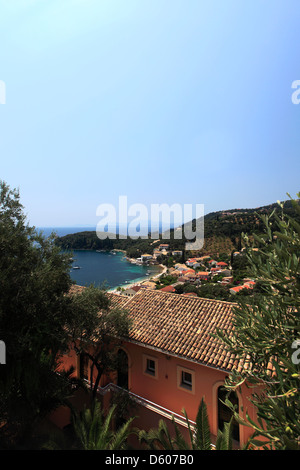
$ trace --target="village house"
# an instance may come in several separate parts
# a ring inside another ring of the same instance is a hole
[[[193,292],[186,292],[181,295],[188,296],[198,297],[197,293]]]
[[[140,287],[144,289],[156,289],[156,283],[153,281],[144,281],[141,285]]]
[[[166,286],[161,289],[160,290],[160,291],[165,292],[169,292],[174,293],[176,292],[175,288],[171,285],[167,286]]]
[[[210,270],[211,274],[217,274],[221,272],[221,268],[217,267],[212,267]]]
[[[232,277],[234,276],[224,276],[222,279],[221,284],[223,285],[227,285],[232,283],[234,278]]]
[[[193,258],[189,258],[186,262],[185,264],[188,266],[192,265],[195,261],[195,259]]]
[[[227,267],[228,265],[228,264],[222,261],[218,262],[217,262],[216,266],[222,269]]]
[[[180,250],[173,250],[172,252],[172,256],[182,256],[182,251]]]
[[[230,288],[230,293],[235,295],[236,294],[245,288],[246,287],[243,285],[240,285]],[[249,286],[245,286],[248,288],[250,288]]]
[[[145,254],[141,255],[141,261],[144,263],[151,260],[152,259],[152,255],[150,254]]]
[[[198,267],[200,267],[200,263],[197,261],[195,260],[197,259],[190,259],[186,261],[186,265],[190,267],[193,267],[194,269]]]
[[[167,257],[165,256],[169,255],[169,251],[165,250],[163,250],[155,249],[153,252],[153,258],[156,259],[159,257],[163,257],[161,256]]]
[[[179,295],[158,290],[140,289],[134,296],[129,298],[121,295],[109,294],[114,306],[126,309],[133,323],[128,338],[124,340],[119,352],[126,359],[127,365],[126,370],[103,376],[99,389],[99,395],[108,407],[111,394],[124,386],[139,408],[133,412],[137,417],[134,426],[147,430],[158,425],[160,419],[164,420],[171,431],[173,416],[183,433],[187,431],[183,412],[184,408],[193,427],[201,399],[205,400],[213,440],[226,421],[230,418],[230,412],[224,404],[224,382],[231,370],[240,371],[248,365],[245,358],[236,358],[227,351],[223,343],[212,336],[217,328],[231,333],[234,303],[200,298],[193,295]],[[255,420],[254,408],[249,399],[250,390],[243,384],[236,392],[231,392],[230,399],[235,404],[240,415],[245,418],[246,413]],[[233,432],[235,443],[242,446],[251,434],[251,429],[235,422]],[[74,366],[76,375],[81,376],[80,360],[73,349],[64,358],[64,367]],[[70,417],[67,409],[56,411],[51,417],[52,421],[62,427],[68,424]],[[86,368],[85,379],[93,381],[93,377],[88,377]]]
[[[168,251],[169,247],[169,244],[160,244],[158,248],[160,251]]]
[[[196,258],[197,261],[202,262],[210,259],[210,256],[208,255],[204,255],[206,256],[203,256]]]
[[[211,260],[208,262],[210,267],[216,267],[217,265],[217,261],[215,260]]]
[[[178,279],[179,282],[183,284],[186,282],[190,282],[189,276],[188,278],[186,275],[185,275],[181,273],[181,274]]]
[[[183,275],[188,279],[188,282],[193,283],[197,280],[197,274],[194,272],[188,272]]]
[[[206,280],[206,281],[210,279],[211,275],[211,273],[206,271],[201,272],[200,270],[196,275],[198,279]]]
[[[186,271],[187,267],[187,266],[183,264],[178,263],[176,264],[175,264],[174,268],[178,271],[180,272],[185,271]]]
[[[124,290],[122,293],[122,295],[124,295],[128,297],[131,297],[135,295],[141,288],[141,286],[133,286],[129,288]]]
[[[230,291],[232,294],[236,294],[242,290],[245,289],[253,289],[255,282],[253,281],[249,281],[241,285],[236,286],[231,288]]]
[[[181,276],[182,275],[181,271],[175,269],[171,270],[170,267],[168,273],[173,277],[177,277],[177,278]]]
[[[195,270],[191,268],[188,269],[187,268],[184,272],[183,270],[183,274],[185,274],[190,273],[195,274]]]

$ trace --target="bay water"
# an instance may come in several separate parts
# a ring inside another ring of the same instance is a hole
[[[99,286],[105,285],[109,290],[115,289],[120,286],[126,288],[132,283],[138,283],[158,274],[162,270],[157,266],[150,266],[136,265],[131,263],[127,260],[122,252],[99,252],[91,250],[73,250],[70,254],[72,261],[70,276],[78,285],[84,286],[92,284]],[[49,236],[53,232],[60,236],[71,234],[83,231],[91,231],[96,230],[92,227],[38,227],[38,230],[41,230],[45,236]]]

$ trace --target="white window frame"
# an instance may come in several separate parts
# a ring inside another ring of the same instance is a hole
[[[149,377],[151,377],[157,379],[158,377],[158,361],[156,357],[148,355],[143,354],[143,374]],[[150,369],[149,370],[148,364],[149,362],[147,361],[153,361],[155,366],[154,371]]]
[[[189,393],[195,394],[195,371],[182,366],[177,366],[177,386],[179,390],[185,391]],[[183,375],[186,373],[191,375],[191,382],[190,384],[186,382],[186,384],[183,380]]]

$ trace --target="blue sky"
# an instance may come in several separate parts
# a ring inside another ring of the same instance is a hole
[[[292,103],[292,82],[300,79],[300,2],[290,0],[205,0],[0,0],[0,79],[6,83],[6,105],[0,105],[0,177],[13,187],[18,187],[30,223],[39,226],[65,226],[97,224],[96,209],[102,203],[118,204],[119,196],[127,195],[129,204],[204,204],[206,213],[217,210],[246,207],[251,208],[285,199],[287,191],[294,196],[299,190],[300,106]]]

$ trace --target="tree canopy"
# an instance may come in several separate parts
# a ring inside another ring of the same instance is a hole
[[[230,351],[246,360],[247,364],[241,373],[231,373],[227,383],[229,389],[238,388],[243,382],[256,387],[256,392],[252,394],[252,400],[257,410],[258,421],[254,422],[249,418],[242,423],[253,428],[254,432],[252,443],[256,445],[269,446],[276,449],[299,449],[300,429],[299,385],[300,375],[300,362],[296,348],[300,349],[300,226],[296,218],[285,212],[283,206],[279,204],[279,210],[269,215],[262,215],[261,219],[264,226],[264,234],[254,236],[254,244],[245,234],[244,241],[247,248],[248,274],[259,281],[259,295],[255,297],[238,297],[234,315],[234,331],[230,337],[219,331],[219,337],[223,339]],[[292,200],[294,209],[299,217],[300,213],[299,200]],[[253,245],[258,250],[253,250]]]
[[[65,405],[74,392],[74,381],[71,371],[63,371],[60,366],[60,356],[69,349],[71,333],[80,329],[88,317],[89,321],[85,328],[91,328],[99,318],[97,314],[100,309],[109,309],[109,301],[103,291],[92,286],[85,289],[84,295],[77,294],[69,295],[72,284],[70,276],[70,255],[62,253],[59,247],[55,245],[53,236],[45,238],[35,228],[28,225],[18,191],[9,187],[5,182],[0,181],[0,338],[6,345],[6,364],[1,366],[0,375],[0,433],[12,434],[21,440],[30,434],[34,424],[60,405]],[[110,312],[110,326],[117,322],[117,316]]]

